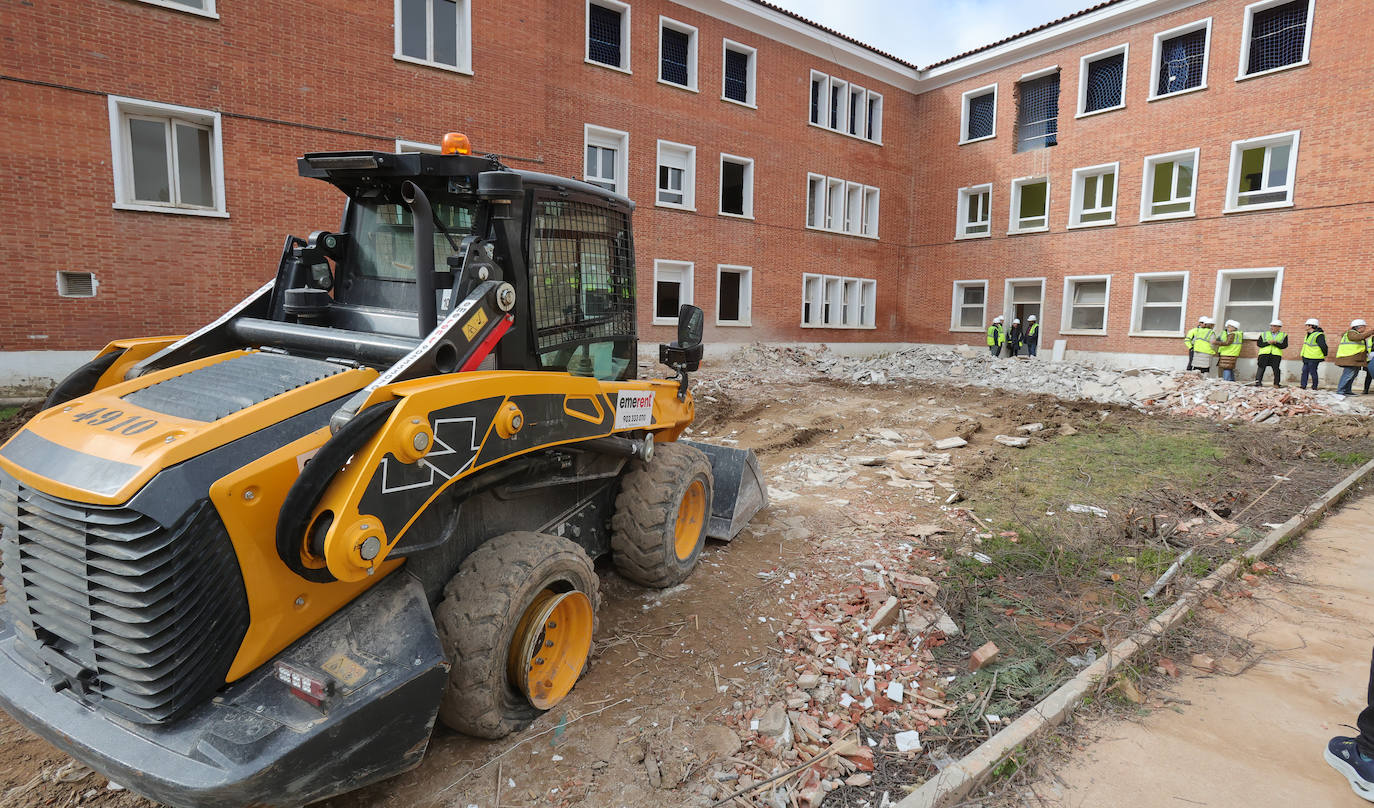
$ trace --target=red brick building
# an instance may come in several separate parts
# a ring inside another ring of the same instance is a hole
[[[1362,0],[1117,0],[924,70],[755,0],[577,0],[512,7],[473,0],[319,3],[302,0],[36,0],[6,6],[0,92],[0,226],[8,294],[0,304],[0,380],[58,374],[112,337],[187,332],[271,277],[285,235],[336,226],[343,199],[324,184],[296,177],[293,158],[310,150],[424,148],[456,130],[513,166],[602,182],[635,198],[642,339],[666,336],[658,316],[689,300],[707,311],[708,340],[853,343],[976,342],[995,313],[1040,313],[1046,345],[1062,337],[1071,351],[1178,356],[1183,329],[1201,313],[1238,317],[1250,328],[1279,314],[1295,335],[1308,315],[1337,330],[1372,301],[1374,276],[1359,265],[1374,191],[1369,65],[1374,8]]]

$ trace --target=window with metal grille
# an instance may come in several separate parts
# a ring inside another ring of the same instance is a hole
[[[751,91],[751,69],[752,53],[726,47],[724,57],[724,82],[723,95],[727,99],[746,104],[752,104]]]
[[[1245,75],[1255,74],[1302,62],[1306,59],[1307,27],[1311,0],[1294,0],[1289,2],[1256,11],[1251,16],[1249,23],[1249,37]]]
[[[1060,82],[1060,75],[1057,71],[1048,75],[1019,82],[1017,86],[1018,92],[1017,152],[1057,145],[1057,124]]]
[[[994,136],[996,91],[990,91],[984,94],[968,99],[966,134],[965,140],[974,140]]]
[[[1202,86],[1205,74],[1206,52],[1208,32],[1205,27],[1162,41],[1159,46],[1159,59],[1156,95],[1164,95]]]
[[[592,3],[588,9],[588,58],[593,61],[619,68],[624,67],[623,59],[622,34],[623,13],[619,10]]]
[[[540,364],[546,370],[566,371],[605,379],[633,378],[636,337],[635,310],[635,276],[628,215],[625,211],[574,201],[539,199],[535,203],[531,241],[530,266],[535,333]]]
[[[57,288],[59,296],[75,298],[87,298],[95,296],[98,287],[98,283],[93,273],[77,271],[57,271]]]
[[[689,61],[690,37],[688,33],[665,26],[661,30],[661,60],[660,77],[663,81],[686,87],[690,86]]]
[[[1123,104],[1124,86],[1125,53],[1118,53],[1088,63],[1085,80],[1085,95],[1083,112],[1088,113],[1118,107]]]

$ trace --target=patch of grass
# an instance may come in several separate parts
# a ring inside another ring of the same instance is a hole
[[[19,411],[19,407],[12,406],[10,407],[0,407],[0,421],[5,421],[15,416]]]
[[[1370,461],[1373,456],[1359,451],[1350,451],[1320,450],[1318,454],[1319,459],[1341,465],[1352,466],[1361,466]]]

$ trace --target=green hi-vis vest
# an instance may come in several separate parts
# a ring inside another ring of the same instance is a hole
[[[1322,332],[1313,332],[1305,335],[1301,356],[1304,359],[1325,359],[1325,354],[1317,342],[1318,337],[1322,335]]]
[[[1336,358],[1338,359],[1356,355],[1367,351],[1366,343],[1362,340],[1351,340],[1349,337],[1350,332],[1348,331],[1342,334],[1341,341],[1337,349]]]
[[[1194,338],[1194,348],[1195,352],[1203,354],[1215,355],[1219,352],[1211,343],[1211,339],[1214,333],[1213,329],[1208,328],[1203,330]]]
[[[1259,342],[1258,355],[1282,355],[1282,349],[1271,343],[1281,342],[1286,339],[1287,333],[1282,331],[1275,333],[1266,331],[1261,333],[1260,338],[1266,338],[1272,342],[1268,343]]]
[[[1200,326],[1196,326],[1187,332],[1185,336],[1185,345],[1191,350],[1197,350],[1197,343],[1206,339],[1204,336],[1211,330]]]
[[[1039,323],[1035,322],[1030,324],[1026,332],[1026,338],[1031,339],[1038,336],[1039,327]],[[1374,338],[1370,339],[1374,341]]]
[[[1242,351],[1243,345],[1243,335],[1241,331],[1237,330],[1236,332],[1222,334],[1222,338],[1232,339],[1233,341],[1218,347],[1218,352],[1220,356],[1238,357]]]
[[[1001,326],[994,324],[987,329],[987,344],[989,347],[1000,346],[1004,344],[1005,340],[1004,334]]]

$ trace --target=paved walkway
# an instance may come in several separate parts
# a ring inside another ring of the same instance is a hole
[[[1102,737],[1057,771],[1060,781],[1050,778],[1036,785],[1045,803],[1075,808],[1189,808],[1356,808],[1367,805],[1321,757],[1325,742],[1335,734],[1355,734],[1339,724],[1352,724],[1364,704],[1374,628],[1374,485],[1356,490],[1356,498],[1302,538],[1298,547],[1279,556],[1283,579],[1269,575],[1255,589],[1254,600],[1228,599],[1220,627],[1234,636],[1248,637],[1263,654],[1259,663],[1237,677],[1185,675],[1168,694],[1192,703],[1173,709],[1157,709],[1141,721],[1102,723],[1092,729]]]

